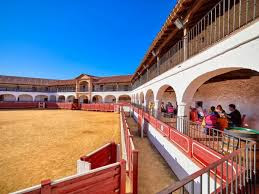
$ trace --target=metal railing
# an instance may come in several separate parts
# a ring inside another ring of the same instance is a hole
[[[227,155],[215,162],[185,178],[169,186],[158,193],[161,194],[167,194],[175,192],[187,193],[187,191],[190,193],[240,193],[256,193],[256,155],[254,150],[256,150],[256,146],[255,142],[251,142],[245,146]]]
[[[242,147],[244,147],[251,142],[251,140],[244,138],[231,134],[227,133],[229,132],[213,128],[208,128],[201,126],[201,125],[188,120],[185,118],[181,117],[177,117],[176,122],[174,127],[178,129],[184,134],[204,145],[223,155],[229,154]]]
[[[213,8],[192,27],[188,30],[187,34],[175,43],[160,59],[158,69],[156,64],[153,64],[151,68],[149,68],[149,77],[148,81],[161,74],[171,69],[176,66],[182,62],[199,53],[210,46],[221,40],[235,31],[239,29],[254,20],[259,17],[259,0],[222,0],[213,7]],[[134,89],[138,87],[143,84],[139,81],[139,77],[133,84]],[[183,56],[186,55],[186,58]]]
[[[223,157],[209,165],[179,181],[171,185],[159,192],[159,194],[166,194],[175,192],[178,193],[233,193],[256,193],[256,142],[251,140],[226,133],[217,129],[205,129],[200,125],[192,122],[182,117],[172,118],[175,122],[165,123],[175,129],[186,135],[192,139],[221,154]],[[163,115],[156,114],[156,118],[163,122]],[[137,107],[147,112],[148,112],[147,108],[137,104]]]

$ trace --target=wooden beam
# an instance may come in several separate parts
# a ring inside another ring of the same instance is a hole
[[[190,11],[185,18],[184,23],[188,23],[188,22],[193,16],[201,7],[203,4],[204,6],[204,2],[205,4],[207,0],[199,0],[198,2],[193,4],[191,8],[189,9]]]

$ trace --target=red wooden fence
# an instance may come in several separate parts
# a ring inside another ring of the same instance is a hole
[[[133,141],[133,135],[131,135],[129,127],[127,122],[125,113],[123,109],[122,109],[121,115],[122,113],[122,121],[125,140],[126,149],[127,159],[128,171],[127,171],[130,181],[131,181],[132,191],[133,194],[137,194],[138,192],[138,150],[136,150]]]
[[[51,102],[46,102],[45,105],[46,103],[46,108],[51,109],[65,109],[72,110],[73,103],[65,103]]]
[[[126,176],[125,178],[126,172],[126,163],[123,159],[121,162],[117,162],[109,165],[92,170],[88,172],[71,176],[55,181],[48,180],[42,181],[41,185],[39,185],[23,190],[15,192],[16,194],[20,193],[33,194],[70,193],[91,193],[100,194],[104,193],[115,194],[125,194]]]
[[[117,144],[113,143],[110,143],[87,155],[80,158],[83,162],[84,161],[91,163],[91,170],[83,173],[67,177],[61,179],[56,181],[46,180],[42,181],[41,185],[39,185],[29,188],[15,192],[17,194],[25,193],[28,194],[40,194],[63,193],[93,193],[98,194],[105,193],[109,193],[125,194],[126,176],[126,161],[119,158],[120,162],[117,162]]]
[[[81,110],[94,111],[109,112],[114,112],[114,104],[107,104],[104,103],[100,104],[81,104]]]
[[[82,156],[80,159],[83,161],[85,161],[91,163],[91,169],[99,168],[100,167],[111,164],[117,162],[117,145],[114,143],[110,143],[98,149],[91,153],[86,156]]]
[[[23,109],[38,108],[38,102],[0,102],[0,109]]]

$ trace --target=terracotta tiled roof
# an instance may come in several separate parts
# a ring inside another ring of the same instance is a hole
[[[47,85],[56,80],[47,79],[35,78],[24,77],[10,76],[6,76],[0,75],[0,83],[11,84],[20,84],[29,85],[27,84],[34,85]]]
[[[97,83],[126,83],[131,81],[131,79],[132,75],[127,75],[125,76],[118,76],[104,77],[100,77],[98,81],[94,82]]]
[[[169,31],[177,27],[174,26],[174,21],[180,16],[187,12],[186,10],[187,10],[190,8],[188,4],[188,3],[192,3],[196,1],[192,0],[178,0],[176,4],[170,13],[165,22],[156,36],[152,42],[145,55],[140,64],[133,75],[132,78],[136,77],[141,70],[153,56],[152,51],[157,51],[157,49],[163,43],[166,38],[166,37],[170,35]]]
[[[0,83],[5,84],[14,84],[31,85],[45,86],[58,85],[69,85],[74,84],[77,82],[74,80],[56,80],[50,79],[34,78],[24,77],[10,76],[6,76],[0,75]]]
[[[76,84],[76,80],[74,79],[70,79],[72,80],[55,80],[49,83],[51,84],[48,84],[53,86],[54,84],[55,86],[60,85],[75,85]]]
[[[20,77],[14,76],[8,76],[0,75],[0,83],[3,84],[15,84],[28,85],[47,86],[67,85],[75,85],[76,83],[76,79],[64,80],[45,79],[39,78]],[[128,75],[124,76],[118,76],[104,77],[100,77],[90,76],[94,78],[94,83],[121,83],[130,82],[131,78],[131,75]]]

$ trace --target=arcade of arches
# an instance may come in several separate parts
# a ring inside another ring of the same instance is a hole
[[[98,95],[94,95],[96,96],[93,96],[92,102],[95,103],[102,103],[103,101],[103,100],[102,96]]]
[[[128,95],[123,95],[119,96],[118,102],[125,102],[130,103],[131,101],[131,97]]]
[[[240,69],[238,70],[233,70],[226,73],[220,74],[208,79],[208,80],[203,81],[198,88],[196,84],[192,86],[193,83],[191,83],[189,88],[195,89],[194,94],[188,96],[190,101],[186,103],[186,107],[185,115],[189,117],[188,112],[190,111],[190,107],[195,107],[198,102],[202,102],[203,108],[207,112],[209,112],[211,106],[222,105],[223,109],[228,113],[230,112],[228,106],[230,104],[235,104],[237,108],[240,112],[244,119],[244,123],[246,127],[250,128],[259,129],[259,114],[258,110],[259,104],[259,74],[258,72],[246,69]],[[144,96],[143,92],[135,94],[135,99],[134,99],[137,104],[148,106],[150,102],[154,102],[157,110],[159,113],[161,102],[167,103],[171,102],[174,107],[177,107],[176,92],[170,85],[162,85],[155,94],[150,88]]]

